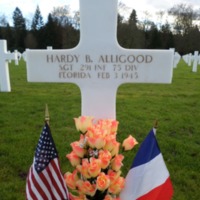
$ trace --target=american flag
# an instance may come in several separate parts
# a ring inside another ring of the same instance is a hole
[[[49,126],[46,122],[43,129],[36,149],[34,158],[32,166],[31,166],[27,177],[26,186],[26,199],[29,200],[69,200],[68,193],[63,176],[61,172],[58,157],[58,153],[55,146],[50,130]]]

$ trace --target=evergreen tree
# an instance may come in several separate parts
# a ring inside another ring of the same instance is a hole
[[[39,6],[37,5],[34,16],[33,17],[31,26],[31,30],[27,36],[26,40],[26,44],[28,48],[44,48],[44,36],[43,32],[44,27],[43,18],[41,14]]]
[[[12,50],[13,38],[12,30],[5,16],[6,15],[2,15],[1,17],[0,15],[0,39],[5,39],[7,42],[7,46],[9,50]]]
[[[15,10],[13,13],[13,20],[14,28],[17,30],[26,30],[26,26],[25,19],[22,14],[21,10],[20,10],[17,6]]]
[[[17,49],[22,52],[25,48],[24,41],[26,34],[26,25],[25,21],[26,21],[22,14],[21,10],[17,7],[16,8],[13,13],[13,17],[14,31],[14,48]]]
[[[161,34],[156,25],[154,24],[156,23],[152,23],[150,28],[148,32],[149,36],[149,41],[148,45],[149,44],[148,48],[153,49],[157,49],[161,48],[162,44],[161,46]]]
[[[188,31],[188,32],[185,36],[185,44],[186,48],[185,51],[186,53],[184,54],[196,51],[200,51],[200,31],[198,27],[196,26],[198,25],[195,26]]]
[[[43,21],[43,17],[42,17],[38,4],[36,8],[36,9],[32,22],[31,28],[33,31],[40,30],[44,25]]]
[[[117,34],[117,38],[119,43],[122,47],[126,48],[128,47],[128,43],[127,38],[128,25],[127,23],[123,23],[123,18],[119,13],[118,15],[118,19]]]
[[[161,38],[162,44],[161,48],[164,49],[174,48],[174,42],[173,35],[172,33],[170,23],[169,25],[168,21],[163,25],[161,27],[161,31],[160,29],[161,34]]]
[[[144,46],[144,34],[139,30],[138,25],[138,21],[137,17],[136,10],[133,9],[128,20],[128,32],[126,33],[128,37],[127,40],[128,40],[128,44],[127,48],[143,48]]]
[[[136,10],[133,9],[131,13],[128,21],[129,25],[134,26],[132,27],[137,27],[137,23],[138,21],[137,17]]]
[[[137,21],[137,15],[135,10],[133,9],[128,20],[128,34],[129,32],[128,37],[129,43],[128,48],[138,48],[140,47],[139,43],[139,39],[137,23],[138,19]]]
[[[0,39],[5,39],[5,29],[7,22],[6,17],[4,15],[0,15]]]
[[[44,35],[46,36],[44,40],[45,40],[45,44],[43,45],[47,46],[51,46],[55,49],[60,49],[62,46],[62,38],[61,33],[62,33],[61,29],[61,25],[59,25],[59,21],[58,23],[56,19],[53,19],[52,15],[50,14],[49,13],[47,23],[45,24],[44,29]]]

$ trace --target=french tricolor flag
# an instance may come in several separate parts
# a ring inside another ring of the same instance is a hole
[[[159,147],[156,139],[155,134],[156,129],[152,129],[143,142],[140,147],[126,178],[125,187],[122,191],[120,195],[120,200],[171,200],[173,193],[173,189],[169,174]]]

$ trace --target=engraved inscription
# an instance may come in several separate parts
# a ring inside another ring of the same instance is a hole
[[[47,63],[58,63],[56,62],[61,63],[78,63],[80,56],[81,55],[73,55],[69,54],[63,55],[65,54],[61,55],[57,55],[51,54],[52,55],[47,55],[46,59]]]
[[[99,55],[96,59],[91,56],[92,55],[64,54],[59,55],[53,54],[46,55],[46,60],[47,64],[58,64],[58,75],[59,79],[93,79],[91,78],[102,80],[128,80],[132,81],[138,79],[139,75],[138,70],[141,64],[146,64],[147,67],[153,60],[153,55],[142,55],[144,54],[135,55],[131,54],[127,55],[112,55],[114,54],[109,55],[105,54],[106,55]]]
[[[151,63],[153,59],[154,58],[150,55],[100,55],[98,62],[101,63]]]

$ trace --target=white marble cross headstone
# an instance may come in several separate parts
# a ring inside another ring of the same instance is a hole
[[[189,53],[188,64],[190,67],[192,64],[193,58],[192,53]]]
[[[117,88],[124,83],[171,83],[173,67],[173,50],[153,50],[125,49],[120,46],[117,41],[117,0],[80,0],[80,17],[81,21],[80,28],[80,42],[75,48],[62,50],[27,50],[26,54],[28,81],[33,82],[68,82],[77,84],[81,90],[82,104],[82,108],[81,115],[92,116],[98,119],[101,118],[116,118],[116,98]]]
[[[175,52],[175,48],[170,48],[170,50],[173,50],[174,54],[173,67],[174,68],[176,68],[181,58],[180,54],[177,52]]]
[[[7,44],[6,40],[0,40],[0,91],[5,92],[9,92],[11,91],[10,80],[8,65],[8,62],[12,60],[15,60],[15,64],[18,64],[18,55],[19,55],[17,51],[16,51],[13,53],[8,52],[7,49]]]
[[[197,51],[194,52],[193,61],[193,65],[192,72],[197,72],[197,68],[199,60],[199,55],[198,57],[199,52]]]
[[[186,64],[188,65],[189,61],[189,54],[185,54],[187,55],[183,55],[182,57]]]
[[[176,68],[181,58],[180,54],[177,52],[175,52],[174,55],[174,60],[173,67]]]

